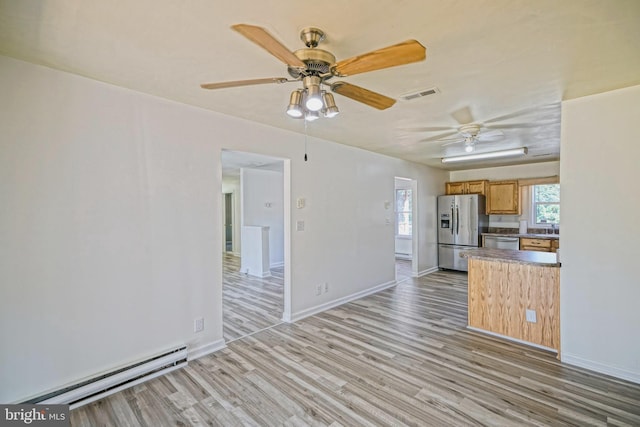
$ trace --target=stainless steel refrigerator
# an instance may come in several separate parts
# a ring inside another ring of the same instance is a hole
[[[485,197],[481,195],[444,195],[438,197],[438,256],[440,268],[464,271],[468,271],[467,259],[460,257],[460,252],[471,247],[481,246],[481,234],[488,231],[489,220],[485,208]]]

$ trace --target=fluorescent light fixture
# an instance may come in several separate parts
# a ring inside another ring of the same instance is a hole
[[[441,160],[442,163],[465,161],[497,158],[506,157],[518,156],[527,154],[527,147],[521,147],[519,148],[499,151],[480,153],[473,154],[469,155],[446,157]]]

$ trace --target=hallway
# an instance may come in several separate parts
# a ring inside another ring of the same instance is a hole
[[[262,278],[247,275],[240,272],[240,258],[229,253],[224,253],[223,258],[223,337],[227,343],[234,340],[280,323],[282,318],[284,295],[284,286],[283,267],[271,269],[272,277]]]

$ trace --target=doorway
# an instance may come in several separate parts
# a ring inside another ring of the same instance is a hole
[[[289,160],[251,153],[223,150],[221,155],[222,173],[222,224],[223,230],[222,309],[223,339],[228,343],[276,325],[288,318],[290,285],[290,234],[288,225],[290,221],[290,206]],[[257,272],[251,269],[245,261],[251,259],[265,249],[261,244],[260,248],[249,237],[257,225],[267,230],[268,247],[265,264],[266,268]]]
[[[224,193],[224,252],[233,252],[233,236],[234,220],[233,215],[233,193]]]
[[[395,238],[394,253],[396,264],[396,281],[400,282],[417,276],[417,237],[419,225],[417,219],[417,181],[413,179],[401,177],[394,177],[394,190]]]

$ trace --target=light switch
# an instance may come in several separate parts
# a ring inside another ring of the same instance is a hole
[[[304,198],[298,198],[296,201],[296,205],[297,209],[301,209],[305,207],[306,201]]]
[[[305,224],[304,221],[300,220],[299,219],[296,223],[296,230],[299,231],[304,231]]]

